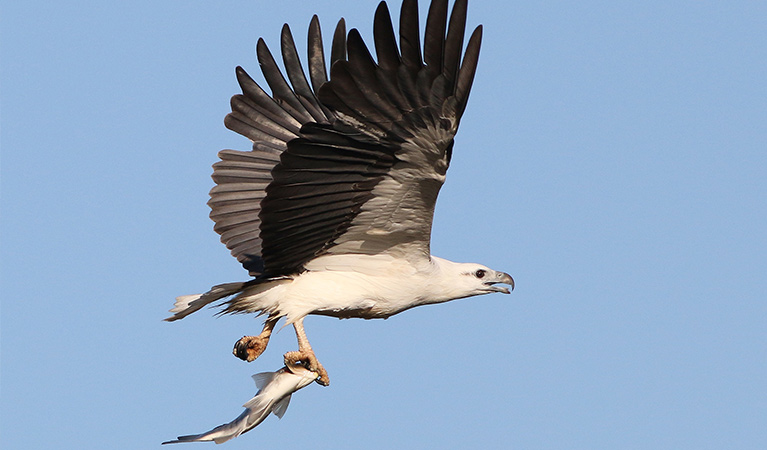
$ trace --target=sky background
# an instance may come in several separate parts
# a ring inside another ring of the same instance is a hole
[[[767,447],[767,7],[764,1],[589,1],[495,2],[472,0],[467,24],[485,26],[480,65],[435,217],[432,253],[452,260],[478,262],[513,274],[518,286],[511,296],[496,294],[411,310],[382,322],[308,317],[306,332],[332,380],[328,389],[314,384],[297,393],[283,420],[271,417],[253,431],[223,445],[228,449],[294,448],[763,449]],[[216,317],[207,309],[176,323],[162,322],[177,295],[203,292],[216,283],[247,280],[247,275],[217,238],[206,205],[217,150],[250,148],[247,140],[223,128],[229,97],[239,91],[233,69],[239,64],[261,81],[253,49],[261,35],[276,53],[281,25],[289,21],[303,56],[308,20],[317,12],[327,38],[341,15],[369,41],[376,1],[46,1],[3,1],[0,7],[0,99],[2,282],[0,313],[0,446],[5,449],[147,449],[182,434],[199,433],[235,418],[255,391],[250,374],[279,369],[283,353],[296,347],[292,329],[281,330],[258,361],[247,365],[229,353],[237,338],[260,331],[260,321],[247,316]]]

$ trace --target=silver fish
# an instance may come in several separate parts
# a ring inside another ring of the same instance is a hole
[[[218,426],[207,432],[201,434],[180,436],[175,440],[163,442],[163,444],[212,441],[219,445],[252,429],[264,421],[271,412],[281,419],[286,411],[292,394],[315,381],[319,376],[316,372],[312,372],[299,364],[289,366],[286,366],[275,372],[263,372],[252,376],[259,390],[255,396],[243,405],[245,411],[229,423]]]

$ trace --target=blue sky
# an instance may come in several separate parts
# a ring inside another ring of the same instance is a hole
[[[470,1],[468,25],[485,25],[480,66],[435,218],[432,253],[452,260],[479,262],[514,275],[518,287],[510,297],[497,294],[412,310],[384,321],[307,318],[307,332],[332,381],[327,389],[314,384],[297,393],[283,420],[269,419],[253,431],[224,445],[229,449],[311,445],[315,449],[362,448],[676,449],[767,448],[767,72],[766,3],[757,1],[491,2]],[[292,330],[283,329],[260,359],[248,365],[229,354],[236,339],[259,331],[260,322],[245,316],[215,318],[207,309],[176,323],[162,322],[177,295],[201,292],[215,284],[248,278],[212,230],[205,202],[218,149],[248,149],[248,141],[222,127],[230,96],[238,91],[233,68],[240,64],[259,80],[254,48],[259,35],[275,50],[283,22],[290,23],[296,40],[303,44],[310,17],[319,14],[326,38],[341,15],[369,41],[375,1],[49,2],[3,2],[0,23],[0,105],[2,274],[0,368],[0,446],[10,449],[68,448],[87,449],[159,448],[159,443],[180,434],[197,433],[234,418],[255,391],[250,374],[280,368],[282,353],[296,346]]]

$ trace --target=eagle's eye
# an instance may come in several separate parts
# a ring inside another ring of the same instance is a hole
[[[475,276],[480,279],[484,277],[486,275],[486,271],[482,269],[478,269],[475,273]]]

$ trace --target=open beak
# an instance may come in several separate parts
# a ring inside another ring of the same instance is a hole
[[[514,286],[515,286],[513,278],[509,274],[502,272],[496,272],[494,279],[489,280],[485,283],[489,288],[493,292],[499,292],[507,294],[514,290]],[[504,286],[495,286],[498,284],[502,284],[511,285],[511,290]]]

